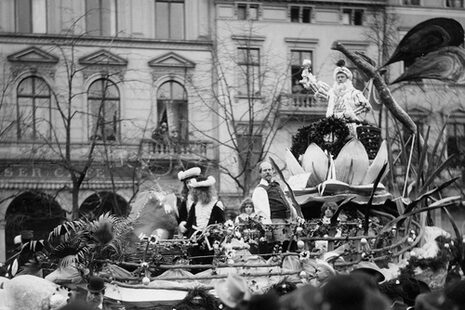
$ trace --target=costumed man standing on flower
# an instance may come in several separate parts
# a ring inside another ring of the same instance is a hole
[[[339,118],[346,118],[357,121],[362,121],[367,113],[371,108],[370,104],[361,91],[355,89],[352,82],[353,76],[352,72],[346,67],[344,60],[339,60],[333,74],[335,82],[333,86],[328,92],[329,98],[326,116],[327,117],[333,116]]]
[[[259,170],[261,177],[260,183],[255,189],[252,195],[252,199],[254,204],[257,215],[262,216],[262,224],[285,224],[292,218],[297,218],[297,212],[287,199],[279,183],[273,179],[275,172],[270,162],[265,161],[259,164]],[[284,226],[278,226],[273,229],[273,235],[274,241],[282,242],[288,238],[286,230]]]

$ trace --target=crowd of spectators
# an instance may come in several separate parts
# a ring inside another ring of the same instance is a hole
[[[456,278],[446,281],[444,288],[439,290],[431,290],[427,284],[412,277],[402,277],[378,284],[374,277],[366,273],[356,272],[348,274],[338,274],[329,278],[322,287],[308,284],[299,286],[289,282],[284,281],[277,284],[264,294],[251,294],[245,286],[237,285],[234,297],[230,295],[219,296],[226,309],[247,310],[265,309],[270,310],[387,310],[391,309],[400,310],[460,310],[465,309],[465,281]],[[222,285],[231,287],[231,279],[226,279]],[[241,282],[235,279],[236,284]]]

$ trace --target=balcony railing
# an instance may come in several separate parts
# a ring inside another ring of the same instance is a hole
[[[289,115],[324,114],[326,111],[327,103],[319,100],[316,100],[312,94],[283,94],[281,97],[281,103],[279,111],[280,114]]]
[[[100,143],[95,146],[93,157],[97,160],[102,160],[110,155],[113,160],[124,160],[128,159],[133,160],[137,157],[144,159],[171,159],[175,157],[186,160],[212,160],[215,158],[213,148],[213,143],[209,141],[199,140],[165,144],[157,142],[152,139],[142,139],[137,143],[119,143],[111,141],[106,144]],[[32,142],[14,141],[0,141],[0,158],[7,159],[39,159],[60,160],[59,152],[65,150],[65,144],[59,145],[55,144],[51,146],[37,141]],[[90,143],[70,143],[72,160],[81,160],[86,159],[90,148]]]
[[[166,143],[162,143],[152,139],[142,139],[142,152],[143,154],[158,158],[178,156],[184,158],[211,159],[213,159],[213,146],[212,142],[200,140],[184,142],[183,141]]]

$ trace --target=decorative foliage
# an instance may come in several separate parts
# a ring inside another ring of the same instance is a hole
[[[438,253],[435,257],[427,258],[419,258],[415,256],[410,257],[409,261],[407,266],[401,270],[401,274],[406,274],[411,276],[415,276],[415,269],[418,267],[422,269],[430,269],[434,272],[438,271],[442,269],[447,268],[450,261],[454,260],[455,256],[451,244],[452,243],[451,239],[444,236],[440,236],[435,239],[439,249]]]
[[[324,150],[327,150],[336,157],[341,149],[344,145],[349,134],[349,130],[347,126],[347,122],[342,119],[333,117],[324,118],[298,130],[297,134],[292,137],[292,144],[291,151],[296,158],[305,153],[306,149],[311,143],[315,143]]]
[[[94,220],[90,220],[86,218],[80,219],[62,224],[56,227],[50,234],[48,239],[51,250],[51,256],[60,260],[67,257],[63,262],[75,262],[90,267],[94,267],[94,261],[100,259],[120,259],[123,253],[124,238],[131,227],[126,219],[117,217],[106,213]]]

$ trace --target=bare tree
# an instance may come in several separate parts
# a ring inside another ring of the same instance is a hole
[[[254,45],[254,29],[252,24],[238,39],[240,46],[232,46],[225,41],[218,41],[212,52],[212,60],[213,80],[211,89],[205,89],[198,86],[197,81],[191,81],[191,85],[200,99],[204,113],[213,113],[218,118],[218,123],[207,129],[192,124],[197,131],[215,143],[220,149],[220,160],[217,164],[220,172],[228,176],[242,193],[246,197],[257,179],[253,172],[259,162],[265,159],[269,152],[272,142],[281,126],[278,112],[282,103],[282,94],[289,84],[287,70],[281,65],[277,65],[277,58],[271,52],[260,50]],[[288,61],[283,60],[284,67]]]
[[[11,87],[12,83],[14,82],[14,78],[10,70],[8,72],[6,66],[2,66],[3,70],[1,74],[2,78],[0,80],[0,113],[1,117],[0,122],[0,140],[3,140],[2,137],[7,136],[9,132],[13,129],[16,123],[15,119],[11,113],[14,112],[10,109],[8,109],[7,99],[8,97],[8,92]]]
[[[373,6],[373,10],[371,11],[370,17],[367,21],[367,29],[365,33],[366,38],[377,47],[377,57],[376,61],[379,67],[380,66],[388,61],[390,54],[395,48],[398,42],[398,33],[397,29],[399,20],[399,17],[394,13],[387,11],[385,6]],[[389,68],[385,68],[386,72],[382,73],[386,81],[389,81]]]
[[[60,66],[57,67],[55,85],[49,87],[52,117],[46,116],[35,116],[33,124],[30,115],[24,114],[20,116],[23,121],[21,126],[27,130],[33,127],[33,137],[37,143],[33,144],[31,151],[35,160],[51,159],[53,163],[63,168],[70,180],[70,188],[66,183],[60,191],[65,189],[70,190],[72,197],[72,206],[71,211],[73,220],[79,216],[79,196],[83,183],[91,181],[95,176],[95,167],[104,168],[111,182],[111,192],[115,193],[118,188],[113,168],[131,160],[126,170],[130,170],[132,182],[132,200],[138,192],[140,179],[138,159],[143,151],[139,143],[123,143],[121,139],[120,126],[124,120],[119,113],[118,103],[114,97],[116,85],[129,82],[123,79],[125,73],[121,67],[108,65],[100,66],[98,71],[94,72],[99,86],[93,90],[99,94],[92,97],[92,89],[83,90],[82,84],[85,79],[86,71],[94,71],[99,64],[88,64],[80,62],[79,57],[82,53],[82,42],[85,36],[72,34],[57,40],[50,45],[50,52],[59,55]],[[114,194],[113,206],[118,208],[118,202]],[[92,101],[92,105],[85,104],[86,98]],[[86,123],[88,119],[89,128],[81,126]],[[32,109],[29,113],[37,114]],[[37,129],[40,122],[40,130]]]

